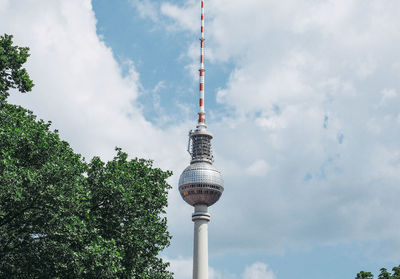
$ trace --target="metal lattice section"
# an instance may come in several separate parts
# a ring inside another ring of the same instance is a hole
[[[195,134],[191,136],[192,144],[191,149],[192,162],[200,161],[204,161],[213,162],[213,158],[211,144],[211,137],[208,135],[197,135]]]

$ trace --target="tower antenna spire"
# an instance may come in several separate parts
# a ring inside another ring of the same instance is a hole
[[[204,0],[201,0],[201,27],[200,48],[200,59],[199,80],[199,102],[198,123],[198,128],[206,128],[205,119],[204,97],[205,67],[204,63],[205,59],[205,52],[204,45],[205,39],[204,32],[205,27],[204,20],[205,22],[204,5]]]

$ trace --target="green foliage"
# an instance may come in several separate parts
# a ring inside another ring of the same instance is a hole
[[[29,55],[29,48],[23,47],[13,46],[13,42],[12,40],[13,36],[5,34],[2,36],[0,36],[0,105],[3,104],[9,95],[9,89],[17,89],[23,93],[30,91],[34,85],[27,72],[25,68],[22,68],[22,65],[26,62]]]
[[[373,279],[373,274],[369,272],[361,271],[357,274],[357,275],[355,279]]]
[[[160,217],[165,213],[164,209],[167,205],[167,192],[170,187],[165,180],[172,174],[153,167],[151,161],[141,159],[127,160],[127,154],[117,148],[117,156],[111,161],[106,164],[96,157],[89,163],[88,176],[88,186],[90,209],[89,216],[94,230],[105,239],[115,239],[116,247],[120,247],[118,255],[120,255],[123,268],[118,274],[118,278],[169,278],[168,274],[164,271],[167,265],[157,258],[158,253],[169,244],[170,237],[167,231],[167,221],[165,217]]]
[[[392,272],[393,270],[393,274],[391,278],[392,279],[400,279],[400,265],[397,267],[393,267]]]
[[[36,120],[32,113],[20,107],[5,103],[0,110],[0,278],[115,278],[156,279],[173,278],[166,270],[167,264],[157,257],[158,253],[169,245],[170,236],[167,229],[164,209],[167,205],[167,192],[170,187],[165,180],[171,173],[153,167],[150,161],[140,159],[128,160],[127,154],[118,149],[116,157],[106,164],[96,157],[88,165],[79,154],[74,153],[68,143],[61,141],[57,133],[49,130],[50,123]]]
[[[382,268],[380,270],[381,272],[378,277],[378,279],[389,279],[391,278],[391,274],[386,270],[388,269]]]
[[[378,279],[400,279],[400,265],[397,267],[393,267],[392,271],[394,272],[392,274],[389,272],[388,272],[386,268],[382,268],[380,269],[380,273],[378,277]],[[373,273],[367,272],[362,271],[358,273],[355,279],[372,279],[375,277],[371,274]]]

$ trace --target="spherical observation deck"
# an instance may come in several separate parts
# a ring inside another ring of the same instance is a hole
[[[223,184],[223,179],[221,173],[211,164],[207,162],[194,162],[185,169],[181,175],[179,181],[179,190],[182,197],[187,203],[193,206],[198,205],[205,205],[210,206],[217,202],[222,194],[224,189]]]

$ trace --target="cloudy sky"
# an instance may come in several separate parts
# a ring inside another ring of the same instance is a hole
[[[209,130],[214,134],[215,165],[222,170],[225,180],[225,191],[220,201],[210,209],[213,218],[209,224],[210,278],[215,279],[322,279],[354,278],[361,269],[377,273],[380,267],[390,268],[400,263],[400,51],[400,2],[396,0],[280,0],[206,0],[206,110]],[[175,172],[169,181],[173,187],[169,195],[168,222],[173,238],[171,246],[161,255],[169,261],[177,279],[190,279],[193,230],[191,219],[192,209],[181,200],[176,187],[179,176],[190,160],[186,152],[187,132],[195,126],[198,82],[199,28],[199,0],[0,0],[0,33],[13,34],[18,45],[31,47],[31,55],[27,68],[36,85],[30,94],[13,94],[11,101],[32,109],[40,118],[51,121],[62,137],[88,159],[97,154],[105,160],[114,157],[114,146],[120,146],[132,156],[155,159],[155,165]]]

